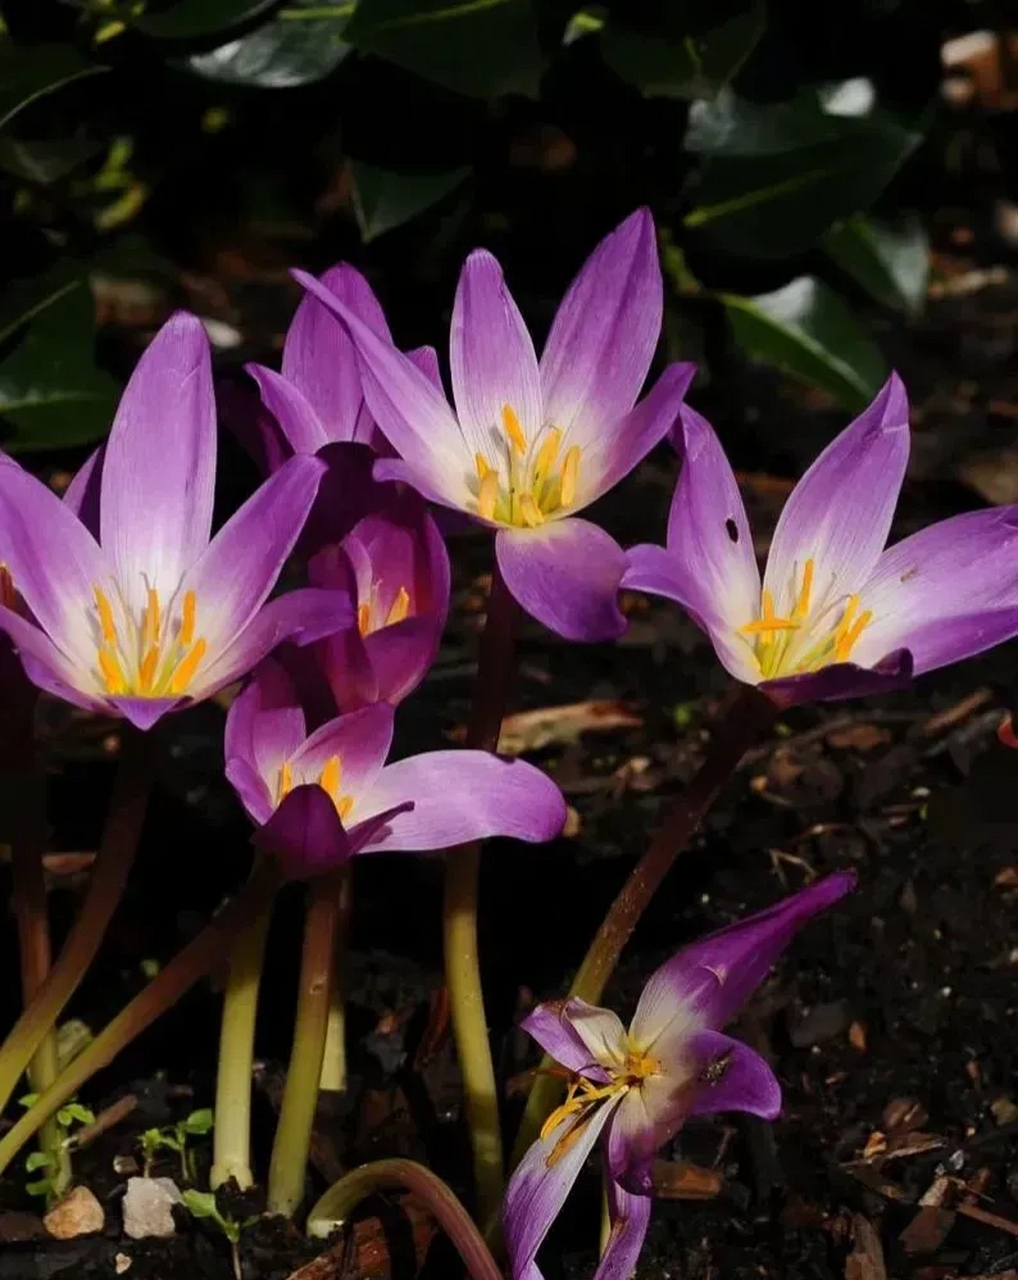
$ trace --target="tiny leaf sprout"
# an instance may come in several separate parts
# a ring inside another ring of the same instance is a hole
[[[24,1163],[25,1171],[30,1174],[42,1173],[41,1177],[36,1178],[25,1184],[28,1195],[44,1197],[48,1205],[64,1193],[69,1178],[69,1152],[74,1143],[72,1132],[75,1126],[85,1126],[95,1123],[95,1115],[91,1109],[72,1099],[57,1111],[55,1118],[60,1136],[59,1147],[52,1150],[38,1150],[29,1154]],[[28,1110],[39,1100],[39,1093],[29,1093],[18,1099],[18,1104]]]
[[[214,1119],[212,1108],[204,1108],[193,1112],[175,1125],[162,1128],[152,1128],[143,1132],[140,1139],[143,1159],[143,1175],[149,1178],[156,1155],[160,1149],[172,1150],[179,1155],[181,1180],[194,1183],[196,1176],[194,1153],[187,1146],[188,1138],[207,1135],[213,1129]]]
[[[241,1271],[239,1251],[239,1242],[242,1231],[256,1221],[255,1216],[239,1222],[229,1214],[220,1211],[214,1192],[204,1192],[189,1188],[182,1193],[182,1203],[186,1210],[196,1219],[206,1219],[216,1227],[230,1244],[233,1270],[236,1280],[241,1280]]]

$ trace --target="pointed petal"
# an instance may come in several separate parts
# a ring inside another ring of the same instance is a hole
[[[254,823],[260,826],[269,819],[275,806],[274,801],[265,780],[245,759],[236,756],[227,760],[224,772],[245,810]]]
[[[496,537],[496,552],[499,568],[512,595],[528,613],[565,639],[583,641],[615,639],[625,631],[626,622],[618,607],[617,596],[626,566],[625,553],[604,530],[584,520],[572,517],[551,522],[532,530],[500,529]]]
[[[140,359],[123,393],[106,446],[103,465],[100,513],[100,541],[128,600],[139,609],[145,605],[147,588],[156,588],[166,600],[177,588],[185,571],[202,554],[210,538],[216,462],[216,418],[209,340],[199,319],[180,311],[164,324]]]
[[[266,600],[296,542],[312,504],[325,467],[318,459],[295,455],[270,477],[223,527],[181,582],[181,592],[194,590],[197,601],[197,634],[205,639],[210,653],[215,654],[236,641]]]
[[[593,1280],[629,1280],[635,1269],[649,1226],[653,1202],[649,1194],[632,1194],[610,1176],[605,1183],[608,1202],[609,1219],[611,1226],[609,1237],[594,1274]]]
[[[626,1032],[616,1014],[571,996],[568,1000],[540,1004],[523,1019],[520,1026],[537,1041],[546,1052],[567,1069],[601,1081],[609,1079],[603,1067],[617,1065],[624,1061],[626,1049]]]
[[[761,1055],[744,1043],[715,1030],[706,1029],[697,1033],[690,1041],[690,1051],[697,1064],[698,1088],[688,1114],[703,1115],[726,1111],[743,1111],[772,1121],[780,1113],[782,1102],[781,1087],[771,1067]]]
[[[266,407],[248,378],[221,376],[216,379],[216,391],[220,421],[251,458],[262,477],[273,474],[294,453],[275,417]]]
[[[138,729],[144,732],[152,728],[164,715],[189,705],[192,701],[189,697],[151,698],[110,696],[109,705]]]
[[[831,874],[773,906],[739,921],[683,948],[652,975],[642,993],[629,1032],[642,1051],[666,1060],[672,1055],[680,1057],[696,1024],[719,1027],[729,1020],[767,975],[771,967],[803,925],[854,888],[857,876],[852,871]]]
[[[63,501],[75,514],[97,541],[99,537],[100,519],[99,515],[102,472],[106,447],[105,443],[94,450],[72,479],[63,494]]]
[[[484,249],[469,254],[460,276],[454,303],[450,334],[450,365],[453,393],[460,426],[472,450],[491,460],[504,458],[507,445],[503,421],[503,406],[511,406],[528,445],[536,439],[542,425],[542,407],[537,361],[529,331],[505,283],[499,262]]]
[[[275,857],[284,876],[293,879],[308,878],[340,864],[351,854],[350,842],[335,806],[329,796],[317,783],[295,787],[254,835],[253,842],[258,849]]]
[[[612,488],[630,472],[673,427],[679,415],[684,397],[696,371],[695,364],[671,364],[663,373],[646,397],[610,429],[592,437],[581,458],[577,509],[584,507]],[[577,443],[578,438],[575,432],[568,443]]]
[[[255,363],[245,364],[245,370],[257,384],[263,406],[273,415],[284,437],[294,452],[313,455],[330,439],[315,410],[297,386],[272,370]],[[339,328],[334,319],[329,318],[334,327]]]
[[[385,767],[369,790],[358,798],[357,813],[359,819],[407,800],[415,801],[414,812],[401,818],[385,841],[385,851],[419,852],[449,848],[465,842],[495,836],[511,836],[530,843],[552,839],[560,833],[566,817],[565,803],[557,786],[539,770],[521,761],[506,761],[478,750],[433,751],[408,758]]]
[[[242,760],[272,787],[283,763],[299,748],[306,738],[305,717],[299,704],[293,682],[285,668],[277,661],[269,659],[259,665],[247,687],[234,699],[227,714],[224,738],[224,756],[227,766],[233,761]]]
[[[413,801],[404,801],[351,826],[349,833],[352,854],[369,854],[385,851],[385,842],[393,821],[403,814],[412,812],[415,806]]]
[[[0,605],[0,630],[6,634],[15,649],[27,676],[39,688],[73,705],[97,711],[106,707],[104,700],[89,688],[78,688],[81,674],[70,661],[54,644],[46,633],[16,612]]]
[[[613,1110],[612,1105],[602,1105],[596,1109],[587,1122],[549,1165],[549,1159],[571,1124],[571,1118],[564,1120],[545,1138],[534,1143],[528,1150],[509,1181],[503,1203],[503,1229],[513,1278],[540,1277],[534,1261],[538,1251]]]
[[[546,419],[566,433],[569,444],[587,442],[621,419],[631,409],[647,375],[659,337],[663,306],[663,289],[652,216],[647,209],[639,209],[602,240],[581,269],[559,307],[539,364]]]
[[[295,781],[317,782],[331,757],[339,757],[341,769],[340,792],[354,797],[354,811],[359,821],[381,806],[366,807],[364,799],[381,771],[392,742],[394,718],[393,710],[387,703],[377,703],[332,720],[315,731],[292,756],[290,761]]]
[[[434,347],[426,345],[406,352],[407,357],[428,379],[444,397],[444,391],[437,352]]]
[[[433,614],[386,627],[364,638],[364,647],[372,675],[375,698],[396,705],[410,695],[421,683],[432,666],[439,649],[443,627],[443,619]]]
[[[345,324],[358,352],[365,399],[381,431],[412,470],[415,487],[419,484],[423,493],[451,506],[464,507],[471,499],[467,481],[475,472],[473,455],[444,396],[413,362],[375,333],[340,300],[304,272],[293,271],[294,278],[323,303]]]
[[[883,658],[873,667],[864,667],[851,663],[832,664],[817,671],[761,682],[758,686],[774,703],[783,708],[822,701],[839,701],[852,698],[883,695],[906,688],[912,683],[914,674],[912,653],[906,649],[899,649]]]
[[[777,615],[789,616],[801,586],[803,567],[807,559],[815,561],[814,612],[860,590],[868,579],[886,543],[909,454],[908,401],[902,381],[893,374],[870,407],[826,447],[793,490],[783,510],[774,533],[764,578],[764,585],[772,594]]]
[[[852,652],[853,660],[868,666],[893,649],[905,647],[912,651],[917,673],[969,656],[1014,635],[1010,628],[1018,603],[1018,506],[973,511],[927,527],[884,552],[861,595],[860,607],[874,614]]]
[[[306,294],[297,309],[287,334],[282,357],[282,376],[299,389],[321,424],[326,438],[335,441],[352,441],[358,438],[358,425],[363,405],[363,393],[355,349],[347,330],[315,296]],[[321,285],[337,298],[383,341],[392,342],[381,306],[364,277],[349,264],[341,263],[325,272],[320,278]]]

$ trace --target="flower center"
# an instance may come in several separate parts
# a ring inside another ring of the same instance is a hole
[[[578,1074],[571,1075],[566,1100],[549,1115],[540,1132],[540,1138],[545,1139],[566,1119],[572,1118],[572,1122],[560,1138],[547,1158],[547,1166],[553,1165],[577,1139],[596,1108],[607,1100],[621,1097],[634,1088],[639,1088],[648,1077],[661,1074],[663,1068],[657,1060],[630,1045],[624,1060],[618,1065],[605,1065],[610,1080],[602,1086]]]
[[[554,426],[544,427],[533,442],[528,443],[515,412],[507,403],[502,409],[504,444],[493,459],[479,452],[475,456],[476,474],[476,510],[482,518],[505,525],[527,528],[537,528],[550,517],[560,515],[575,504],[581,456],[580,446],[572,446],[560,457],[562,432]]]
[[[107,695],[149,698],[180,696],[187,692],[207,649],[205,638],[195,638],[197,605],[194,591],[185,592],[179,618],[163,612],[157,590],[148,587],[146,604],[138,621],[122,603],[119,627],[109,597],[96,585],[94,592],[99,635],[96,643],[98,672]]]
[[[854,647],[873,616],[871,610],[859,611],[860,598],[855,594],[812,612],[812,599],[815,565],[811,557],[803,567],[801,585],[789,617],[779,616],[775,611],[772,593],[767,588],[761,592],[761,615],[740,628],[738,634],[748,640],[762,677],[766,679],[814,671],[832,663],[848,662]]]
[[[373,585],[369,598],[358,604],[357,615],[358,628],[362,636],[366,636],[377,630],[402,622],[410,615],[410,597],[406,588],[401,585],[384,617],[378,606],[375,590]]]
[[[345,821],[353,808],[354,801],[352,796],[341,794],[342,764],[339,756],[335,755],[327,759],[317,780],[318,785],[329,795],[341,819]],[[276,801],[277,807],[296,785],[291,764],[288,760],[280,768],[277,785],[277,797]]]

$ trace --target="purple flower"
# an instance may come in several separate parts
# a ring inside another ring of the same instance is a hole
[[[646,545],[631,549],[623,585],[679,601],[709,636],[721,661],[736,679],[759,686],[779,704],[857,696],[900,686],[916,675],[977,653],[1018,634],[1018,507],[1010,506],[967,513],[932,526],[884,550],[909,451],[908,403],[901,379],[893,374],[872,405],[820,454],[790,495],[775,529],[762,585],[745,511],[731,468],[711,425],[687,405],[680,415],[683,465],[670,510],[666,548]]]
[[[309,580],[313,586],[348,593],[356,606],[356,622],[315,647],[315,656],[337,706],[342,712],[380,701],[397,704],[419,685],[435,657],[448,612],[450,588],[449,559],[442,536],[418,495],[409,490],[387,502],[385,510],[362,519],[340,544],[326,547],[308,565]]]
[[[640,209],[602,241],[585,264],[559,308],[540,361],[496,260],[484,250],[471,253],[460,276],[451,323],[450,360],[455,413],[434,380],[398,351],[349,305],[304,272],[294,276],[344,322],[357,349],[366,403],[399,458],[376,462],[376,477],[406,480],[427,498],[496,528],[496,560],[510,591],[529,613],[569,640],[612,638],[625,629],[615,598],[626,562],[622,551],[604,531],[577,514],[625,476],[671,428],[694,370],[692,365],[671,365],[643,401],[635,405],[658,342],[662,311],[662,285],[651,215]]]
[[[271,659],[262,664],[249,686],[232,704],[226,725],[226,773],[252,819],[259,825],[255,844],[278,857],[285,875],[297,878],[315,875],[355,855],[382,852],[428,852],[495,835],[512,836],[530,842],[546,841],[559,833],[566,817],[565,803],[556,785],[537,769],[521,761],[507,762],[485,752],[462,750],[434,751],[385,765],[393,733],[393,707],[381,702],[328,721],[308,737],[305,718],[290,678],[282,666]]]
[[[571,1081],[566,1100],[547,1120],[539,1140],[531,1146],[510,1181],[504,1204],[504,1229],[514,1280],[541,1280],[536,1254],[595,1143],[602,1137],[612,1228],[608,1245],[595,1274],[595,1280],[629,1280],[640,1252],[650,1216],[652,1157],[692,1116],[739,1109],[771,1120],[780,1112],[781,1089],[768,1063],[752,1049],[720,1031],[761,981],[797,931],[815,914],[838,900],[855,885],[854,873],[836,873],[761,912],[683,948],[649,978],[627,1031],[614,1013],[575,999],[539,1005],[521,1024],[562,1067]]]
[[[318,640],[351,620],[349,600],[333,593],[304,589],[265,603],[312,504],[323,467],[315,458],[293,458],[259,489],[214,538],[210,538],[215,470],[216,425],[208,339],[198,319],[180,312],[163,326],[139,361],[123,394],[108,441],[80,470],[62,501],[44,484],[18,466],[0,466],[0,538],[12,578],[32,620],[0,605],[0,625],[18,650],[27,674],[39,687],[78,706],[121,715],[145,730],[169,710],[205,698],[246,672],[283,639]]]

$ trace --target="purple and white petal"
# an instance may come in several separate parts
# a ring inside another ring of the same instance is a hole
[[[394,718],[393,709],[386,703],[377,703],[334,719],[319,728],[293,754],[290,761],[295,781],[309,782],[318,781],[328,762],[338,756],[341,768],[340,793],[352,796],[358,822],[374,810],[364,807],[363,800],[381,771],[392,742]]]
[[[259,665],[250,683],[234,700],[227,714],[224,737],[224,757],[227,764],[236,759],[244,760],[273,787],[281,767],[307,738],[305,719],[291,676],[279,662],[269,659]]]
[[[255,363],[248,363],[244,368],[257,385],[263,406],[272,414],[291,449],[296,453],[313,455],[329,441],[329,437],[314,408],[297,386],[272,370]],[[341,328],[333,317],[328,317],[334,328]]]
[[[27,677],[39,688],[73,705],[92,710],[108,709],[104,696],[98,693],[98,670],[92,679],[69,659],[38,626],[6,607],[0,606],[0,631],[6,634],[15,649]]]
[[[431,614],[385,627],[363,638],[363,645],[371,673],[371,685],[374,689],[374,698],[396,705],[416,689],[432,666],[440,645],[444,618]]]
[[[626,567],[626,556],[608,533],[588,521],[572,517],[549,522],[535,529],[500,529],[496,536],[496,554],[499,568],[510,592],[526,611],[564,639],[580,641],[611,640],[625,632],[626,620],[618,608],[617,597]]]
[[[479,750],[432,751],[387,765],[367,791],[357,797],[356,813],[359,820],[408,800],[415,801],[415,810],[395,821],[384,845],[386,851],[418,852],[447,849],[469,841],[508,835],[530,843],[548,841],[560,833],[566,819],[566,806],[558,787],[543,772],[522,761],[506,761]]]
[[[189,705],[194,700],[188,695],[161,697],[125,696],[109,695],[108,702],[113,711],[127,720],[136,728],[146,733],[165,715]]]
[[[648,372],[659,337],[663,308],[663,289],[653,221],[649,210],[639,209],[599,243],[571,285],[558,310],[540,361],[540,374],[546,420],[563,431],[566,446],[590,444],[627,414],[634,404]]]
[[[763,1057],[743,1042],[711,1029],[704,1029],[690,1040],[689,1048],[697,1065],[697,1087],[690,1106],[689,1115],[702,1115],[730,1111],[742,1111],[771,1121],[779,1115],[782,1103],[781,1087],[771,1067]]]
[[[100,507],[102,472],[106,446],[105,442],[97,447],[76,473],[63,493],[63,501],[77,516],[98,542],[100,531]]]
[[[275,808],[275,795],[270,790],[266,779],[253,768],[246,759],[237,756],[227,759],[224,772],[250,818],[258,825],[262,825],[269,819]]]
[[[100,514],[100,541],[129,604],[138,611],[146,604],[148,588],[158,590],[165,601],[176,589],[185,571],[203,552],[210,538],[216,462],[216,416],[209,341],[202,323],[194,316],[179,311],[161,328],[139,360],[121,398],[106,447],[102,470]]]
[[[612,1178],[608,1178],[605,1183],[610,1227],[610,1232],[592,1280],[631,1280],[647,1234],[653,1202],[649,1195],[633,1194]]]
[[[275,857],[284,876],[289,879],[301,879],[318,875],[344,862],[351,855],[350,842],[333,801],[317,783],[296,787],[288,793],[266,822],[254,833],[253,842],[258,849]]]
[[[1018,636],[1018,606],[979,614],[970,614],[924,625],[912,631],[908,636],[909,652],[914,661],[917,673],[925,672],[963,660]]]
[[[560,1065],[568,1071],[580,1074],[599,1083],[607,1083],[610,1077],[605,1069],[598,1062],[585,1037],[580,1035],[573,1023],[581,1008],[590,1012],[591,1019],[600,1014],[619,1022],[615,1015],[576,998],[539,1003],[520,1023],[520,1028],[525,1031]]]

